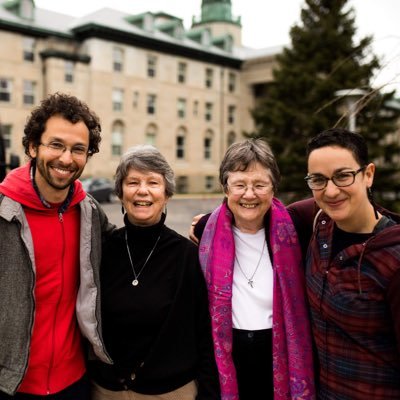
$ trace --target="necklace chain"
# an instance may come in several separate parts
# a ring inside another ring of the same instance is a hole
[[[136,286],[140,283],[138,279],[148,262],[156,247],[160,239],[161,235],[159,235],[154,245],[146,259],[142,267],[138,273],[136,274],[132,260],[131,254],[128,243],[127,230],[125,230],[125,241],[129,259],[133,273],[134,277],[134,280],[133,280],[131,285]]]
[[[264,240],[263,243],[263,245],[259,259],[254,271],[250,278],[247,277],[242,268],[239,262],[237,255],[235,253],[235,258],[238,266],[241,272],[245,278],[248,282],[247,282],[252,289],[254,286],[254,281],[253,279],[259,267],[264,251],[266,244],[266,240]]]

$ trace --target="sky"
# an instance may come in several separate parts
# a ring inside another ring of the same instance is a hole
[[[382,68],[377,74],[374,86],[383,86],[385,90],[397,89],[397,95],[400,96],[400,0],[349,0],[348,5],[354,7],[356,14],[356,26],[358,30],[356,38],[371,34],[374,38],[373,45],[373,51],[381,60]],[[232,6],[232,12],[234,16],[241,16],[242,26],[242,39],[243,45],[254,48],[263,48],[290,44],[289,32],[292,25],[300,22],[300,10],[304,4],[304,0],[231,0]],[[147,11],[162,11],[183,19],[185,28],[189,29],[193,16],[200,17],[201,9],[201,0],[64,0],[35,0],[36,6],[78,17],[105,7],[111,8],[133,14],[137,14]]]

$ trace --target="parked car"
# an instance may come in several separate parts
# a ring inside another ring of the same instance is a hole
[[[109,179],[105,178],[86,178],[81,180],[83,187],[85,191],[93,196],[97,201],[102,202],[111,202],[114,194],[114,184]]]

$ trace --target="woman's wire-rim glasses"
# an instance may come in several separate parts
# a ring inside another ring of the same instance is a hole
[[[269,193],[273,190],[273,185],[271,184],[257,184],[253,185],[237,184],[227,184],[227,187],[230,192],[234,195],[242,195],[246,193],[248,189],[252,189],[253,193],[257,195],[265,195]]]
[[[322,190],[326,188],[329,180],[330,180],[338,187],[346,187],[350,186],[355,182],[355,178],[357,174],[366,169],[365,165],[357,170],[349,171],[344,171],[336,173],[330,178],[324,176],[319,174],[314,174],[308,175],[304,178],[308,185],[311,190]]]

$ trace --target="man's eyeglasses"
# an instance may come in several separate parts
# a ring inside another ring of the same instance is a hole
[[[60,142],[51,142],[46,144],[44,143],[38,143],[41,145],[46,147],[49,151],[49,152],[55,156],[61,156],[65,151],[69,150],[73,159],[82,160],[86,158],[90,153],[87,148],[83,146],[79,146],[79,145],[69,148],[62,143]]]
[[[365,170],[366,166],[364,166],[354,171],[345,171],[339,172],[335,174],[330,178],[325,177],[324,175],[316,174],[307,175],[304,179],[305,179],[308,185],[311,190],[323,190],[327,185],[330,179],[337,187],[345,187],[350,186],[354,183],[356,175],[362,171]]]
[[[258,184],[251,186],[250,186],[243,184],[235,184],[231,185],[227,185],[227,187],[232,194],[235,195],[241,195],[245,194],[250,187],[256,195],[265,195],[271,192],[273,188],[274,187],[270,184]]]

